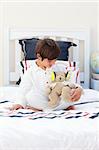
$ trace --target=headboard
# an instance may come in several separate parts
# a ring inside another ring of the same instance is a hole
[[[81,83],[84,88],[89,88],[90,86],[90,58],[89,60],[90,54],[90,46],[89,31],[88,29],[74,30],[72,29],[71,31],[70,29],[66,30],[61,30],[43,29],[32,29],[12,28],[7,28],[5,32],[4,38],[6,45],[5,43],[4,50],[4,84],[7,85],[8,85],[13,82],[18,80],[19,76],[19,63],[21,59],[21,47],[19,43],[20,38],[21,39],[36,38],[41,38],[48,37],[52,38],[56,40],[58,39],[62,41],[71,41],[78,45],[76,46],[78,47],[73,47],[72,54],[70,54],[72,59],[72,61],[74,61],[78,62],[81,70],[80,75],[80,79]],[[15,59],[14,60],[15,66],[14,71],[11,71],[10,68],[10,64],[11,54],[9,54],[10,52],[10,45],[12,41],[14,44]],[[83,59],[82,62],[81,63],[81,58]],[[83,58],[81,56],[83,53]],[[81,68],[82,65],[83,67]],[[83,61],[83,65],[82,64]]]

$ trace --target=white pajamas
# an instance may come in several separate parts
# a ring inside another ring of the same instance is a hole
[[[43,109],[43,110],[48,108],[48,96],[46,94],[46,90],[47,82],[49,82],[51,73],[52,72],[52,68],[45,70],[44,70],[37,66],[35,61],[34,61],[32,66],[26,71],[22,78],[22,80],[20,84],[19,91],[21,91],[17,94],[16,99],[16,103],[18,104],[22,104],[20,105],[24,106],[28,105],[38,109]],[[67,102],[61,101],[60,102],[59,106],[57,106],[54,110],[60,109],[64,109],[72,104]]]

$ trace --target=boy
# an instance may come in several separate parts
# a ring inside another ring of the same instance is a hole
[[[48,98],[46,95],[45,88],[46,90],[46,84],[49,80],[50,68],[54,65],[56,60],[60,53],[60,50],[57,44],[54,40],[50,39],[41,39],[43,40],[39,40],[36,46],[35,50],[37,58],[34,62],[32,67],[30,67],[24,75],[23,77],[19,89],[20,87],[20,91],[18,94],[15,99],[16,99],[16,104],[13,105],[11,109],[12,110],[16,110],[22,108],[26,108],[31,109],[35,111],[45,110],[48,104]],[[78,88],[71,91],[71,101],[76,101],[80,98],[82,90],[83,89],[79,86]],[[65,110],[65,105],[64,108]]]

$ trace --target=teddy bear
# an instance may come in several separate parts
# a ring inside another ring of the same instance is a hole
[[[70,93],[71,89],[73,89],[78,88],[76,84],[69,82],[68,83],[69,78],[69,74],[68,73],[60,72],[53,72],[51,78],[52,76],[52,82],[47,86],[46,91],[47,94],[49,99],[48,104],[48,105],[50,108],[54,108],[54,107],[58,106],[59,103],[61,99],[65,100],[66,101],[70,101]]]

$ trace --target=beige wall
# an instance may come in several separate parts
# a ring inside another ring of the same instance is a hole
[[[17,27],[27,28],[31,27],[32,28],[49,28],[56,29],[77,28],[75,29],[84,28],[89,28],[91,32],[90,31],[91,45],[91,51],[99,49],[98,45],[99,46],[97,38],[97,36],[99,40],[99,36],[98,23],[99,19],[98,3],[94,1],[95,2],[77,2],[73,3],[69,2],[51,2],[20,2],[16,1],[18,2],[9,2],[3,3],[3,20],[4,24],[3,26],[3,30],[7,27],[12,27],[19,28]],[[0,43],[0,74],[2,74],[1,76],[3,77],[2,68],[3,65],[1,57],[2,57],[3,50],[2,48],[5,43],[4,44],[4,40],[1,45]],[[0,78],[0,85],[2,82],[2,78]],[[98,33],[97,31],[98,29]]]
[[[55,2],[39,3],[17,3],[13,2],[15,3],[6,3],[4,7],[4,24],[11,27],[25,27],[44,28],[69,28],[82,28],[87,27],[91,29],[91,43],[92,50],[96,49],[97,44],[97,40],[94,40],[96,36],[97,32],[97,3],[86,3],[88,2],[83,3],[79,2],[80,3],[53,3]]]

